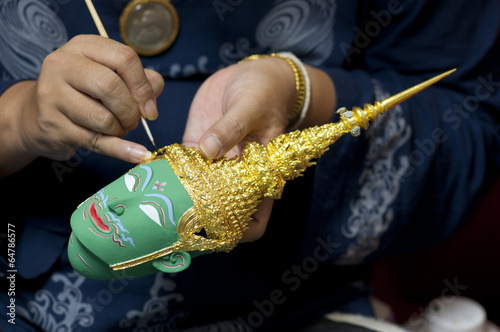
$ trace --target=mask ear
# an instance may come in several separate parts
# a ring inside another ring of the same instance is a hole
[[[175,252],[170,254],[153,261],[152,263],[154,267],[160,271],[167,273],[174,273],[182,271],[190,266],[191,260],[191,255],[186,252]]]

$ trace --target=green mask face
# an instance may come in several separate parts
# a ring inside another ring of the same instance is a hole
[[[166,272],[178,272],[190,266],[191,254],[187,252],[172,252],[158,257],[155,253],[170,247],[180,239],[177,230],[178,222],[185,213],[193,207],[193,202],[167,161],[163,159],[139,165],[101,190],[81,204],[71,217],[71,226],[73,230],[69,242],[68,253],[71,264],[80,274],[93,279],[108,279],[128,277],[139,277],[153,273],[158,270]],[[126,264],[143,257],[141,264]],[[115,270],[111,267],[119,263],[126,266]]]

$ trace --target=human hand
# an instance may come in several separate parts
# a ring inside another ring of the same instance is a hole
[[[24,149],[35,156],[42,156],[58,160],[67,159],[73,155],[77,147],[81,147],[126,161],[135,163],[147,158],[149,153],[144,146],[122,139],[128,132],[136,127],[141,116],[151,120],[157,118],[156,98],[161,92],[164,83],[161,75],[151,70],[144,69],[138,56],[131,48],[110,39],[91,35],[81,35],[74,38],[57,50],[47,56],[43,63],[37,82],[27,82],[24,87],[30,90],[19,120],[19,135]]]
[[[282,59],[276,58],[265,58],[257,61],[243,62],[220,70],[208,78],[196,93],[191,106],[183,139],[184,144],[190,146],[198,146],[202,152],[207,158],[212,159],[225,155],[229,157],[240,154],[245,143],[249,141],[256,141],[262,144],[266,144],[272,139],[285,132],[295,101],[296,96],[294,75],[288,63]],[[254,241],[261,237],[265,232],[272,208],[273,200],[269,198],[264,198],[249,224],[249,230],[244,233],[241,242]]]

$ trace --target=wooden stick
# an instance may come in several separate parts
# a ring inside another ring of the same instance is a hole
[[[85,0],[86,3],[91,15],[101,37],[109,38],[104,27],[96,10],[91,0]]]
[[[99,33],[101,37],[109,38],[107,33],[93,4],[91,0],[85,0],[87,6],[94,22],[97,28]],[[141,116],[141,121],[144,128],[156,152],[158,150],[155,143],[154,139],[147,123],[145,119]]]

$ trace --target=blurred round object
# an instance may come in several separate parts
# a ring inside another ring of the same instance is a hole
[[[120,32],[124,42],[135,50],[139,55],[150,56],[156,55],[164,51],[172,45],[178,35],[179,29],[179,20],[178,15],[173,5],[168,0],[133,0],[127,4],[122,13],[120,19]]]
[[[442,297],[434,300],[429,304],[426,316],[428,323],[428,332],[484,332],[486,321],[486,313],[483,307],[475,301],[464,297]]]

